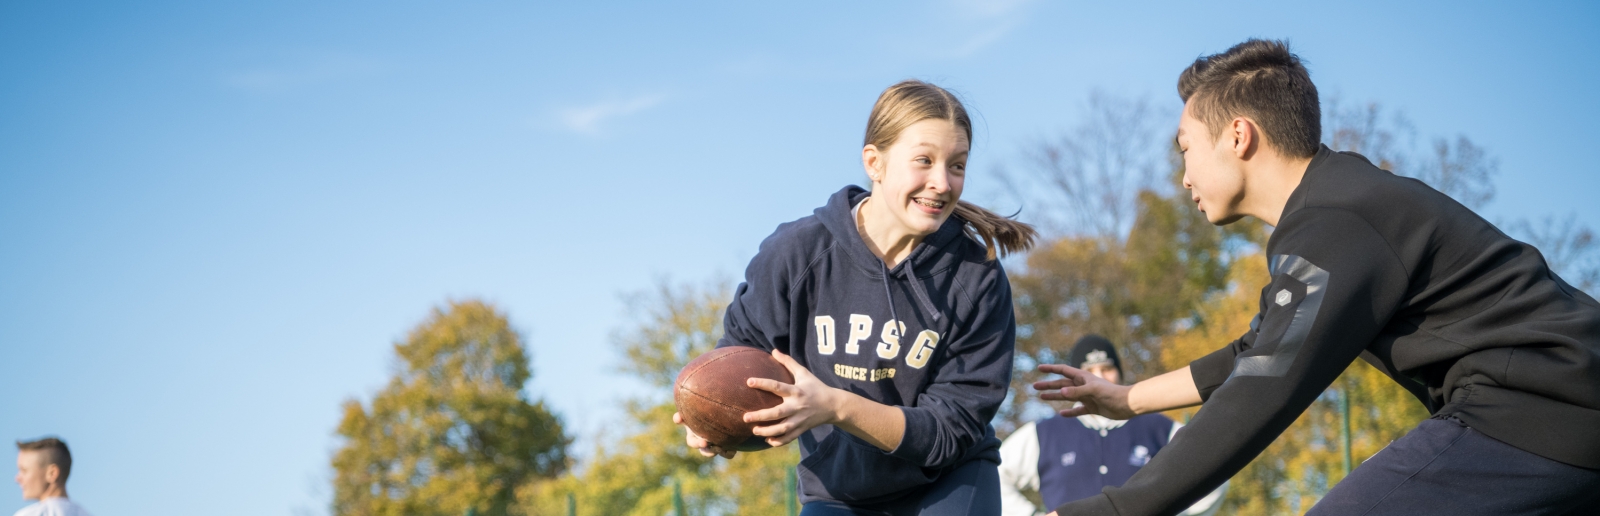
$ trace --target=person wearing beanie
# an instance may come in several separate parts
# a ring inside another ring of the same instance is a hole
[[[1104,487],[1121,485],[1163,448],[1183,425],[1156,412],[1123,420],[1115,420],[1094,414],[1071,417],[1056,416],[1022,426],[1003,441],[1000,450],[1001,457],[1000,476],[1003,516],[1033,516],[1045,513],[1022,491],[1037,491],[1046,507],[1056,507],[1071,501],[1098,495]],[[1110,341],[1098,335],[1088,335],[1079,340],[1070,351],[1069,364],[1112,383],[1122,383],[1122,369],[1119,355]],[[1225,483],[1180,514],[1191,516],[1215,514],[1227,487]]]

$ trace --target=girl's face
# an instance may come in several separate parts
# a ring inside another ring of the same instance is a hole
[[[915,123],[906,128],[886,150],[869,144],[863,150],[863,164],[873,183],[872,203],[884,203],[880,208],[889,211],[892,220],[909,234],[925,236],[936,232],[953,212],[962,192],[969,145],[966,133],[949,120],[927,119]]]

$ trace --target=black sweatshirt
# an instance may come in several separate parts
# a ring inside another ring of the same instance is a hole
[[[720,347],[738,345],[785,352],[826,384],[902,410],[905,417],[904,437],[896,450],[888,453],[831,425],[818,426],[800,437],[802,459],[798,467],[801,501],[826,500],[863,504],[896,500],[938,479],[944,472],[974,459],[999,463],[999,443],[990,424],[1009,386],[1014,348],[1015,320],[1009,283],[999,262],[986,260],[986,247],[963,234],[964,221],[954,216],[915,247],[908,257],[891,270],[864,245],[851,210],[870,194],[854,185],[835,193],[814,215],[781,225],[761,245],[727,311]]]
[[[1261,293],[1260,311],[1242,338],[1190,364],[1193,377],[1205,404],[1182,433],[1125,485],[1056,509],[1061,516],[1085,514],[1149,515],[1177,513],[1240,470],[1272,442],[1359,355],[1417,396],[1435,416],[1453,415],[1480,432],[1539,456],[1586,468],[1600,468],[1600,304],[1553,274],[1536,248],[1510,238],[1461,204],[1418,181],[1385,172],[1354,153],[1336,153],[1322,146],[1290,198],[1266,249],[1273,280]]]

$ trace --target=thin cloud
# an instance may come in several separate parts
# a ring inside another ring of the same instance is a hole
[[[950,0],[949,4],[964,17],[992,18],[1009,16],[1020,11],[1022,7],[1032,2],[1032,0]]]
[[[609,100],[584,106],[564,109],[557,114],[562,125],[573,132],[589,135],[599,134],[602,123],[615,119],[635,114],[657,105],[666,98],[663,94],[652,94],[627,99]]]
[[[973,55],[1001,39],[1016,27],[1016,23],[1006,23],[982,32],[977,33],[952,52],[953,57],[962,58]]]
[[[989,28],[974,33],[949,53],[951,57],[962,58],[974,55],[1004,38],[1024,21],[1025,9],[1033,0],[948,0],[953,12],[972,26]]]
[[[381,71],[381,67],[370,60],[345,56],[326,56],[298,66],[284,67],[262,67],[226,74],[223,78],[223,83],[234,88],[254,93],[277,93],[306,87],[373,75]]]

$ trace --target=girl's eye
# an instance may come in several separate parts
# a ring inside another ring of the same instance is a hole
[[[917,163],[925,165],[931,165],[932,161],[926,157],[919,156],[913,160]]]

